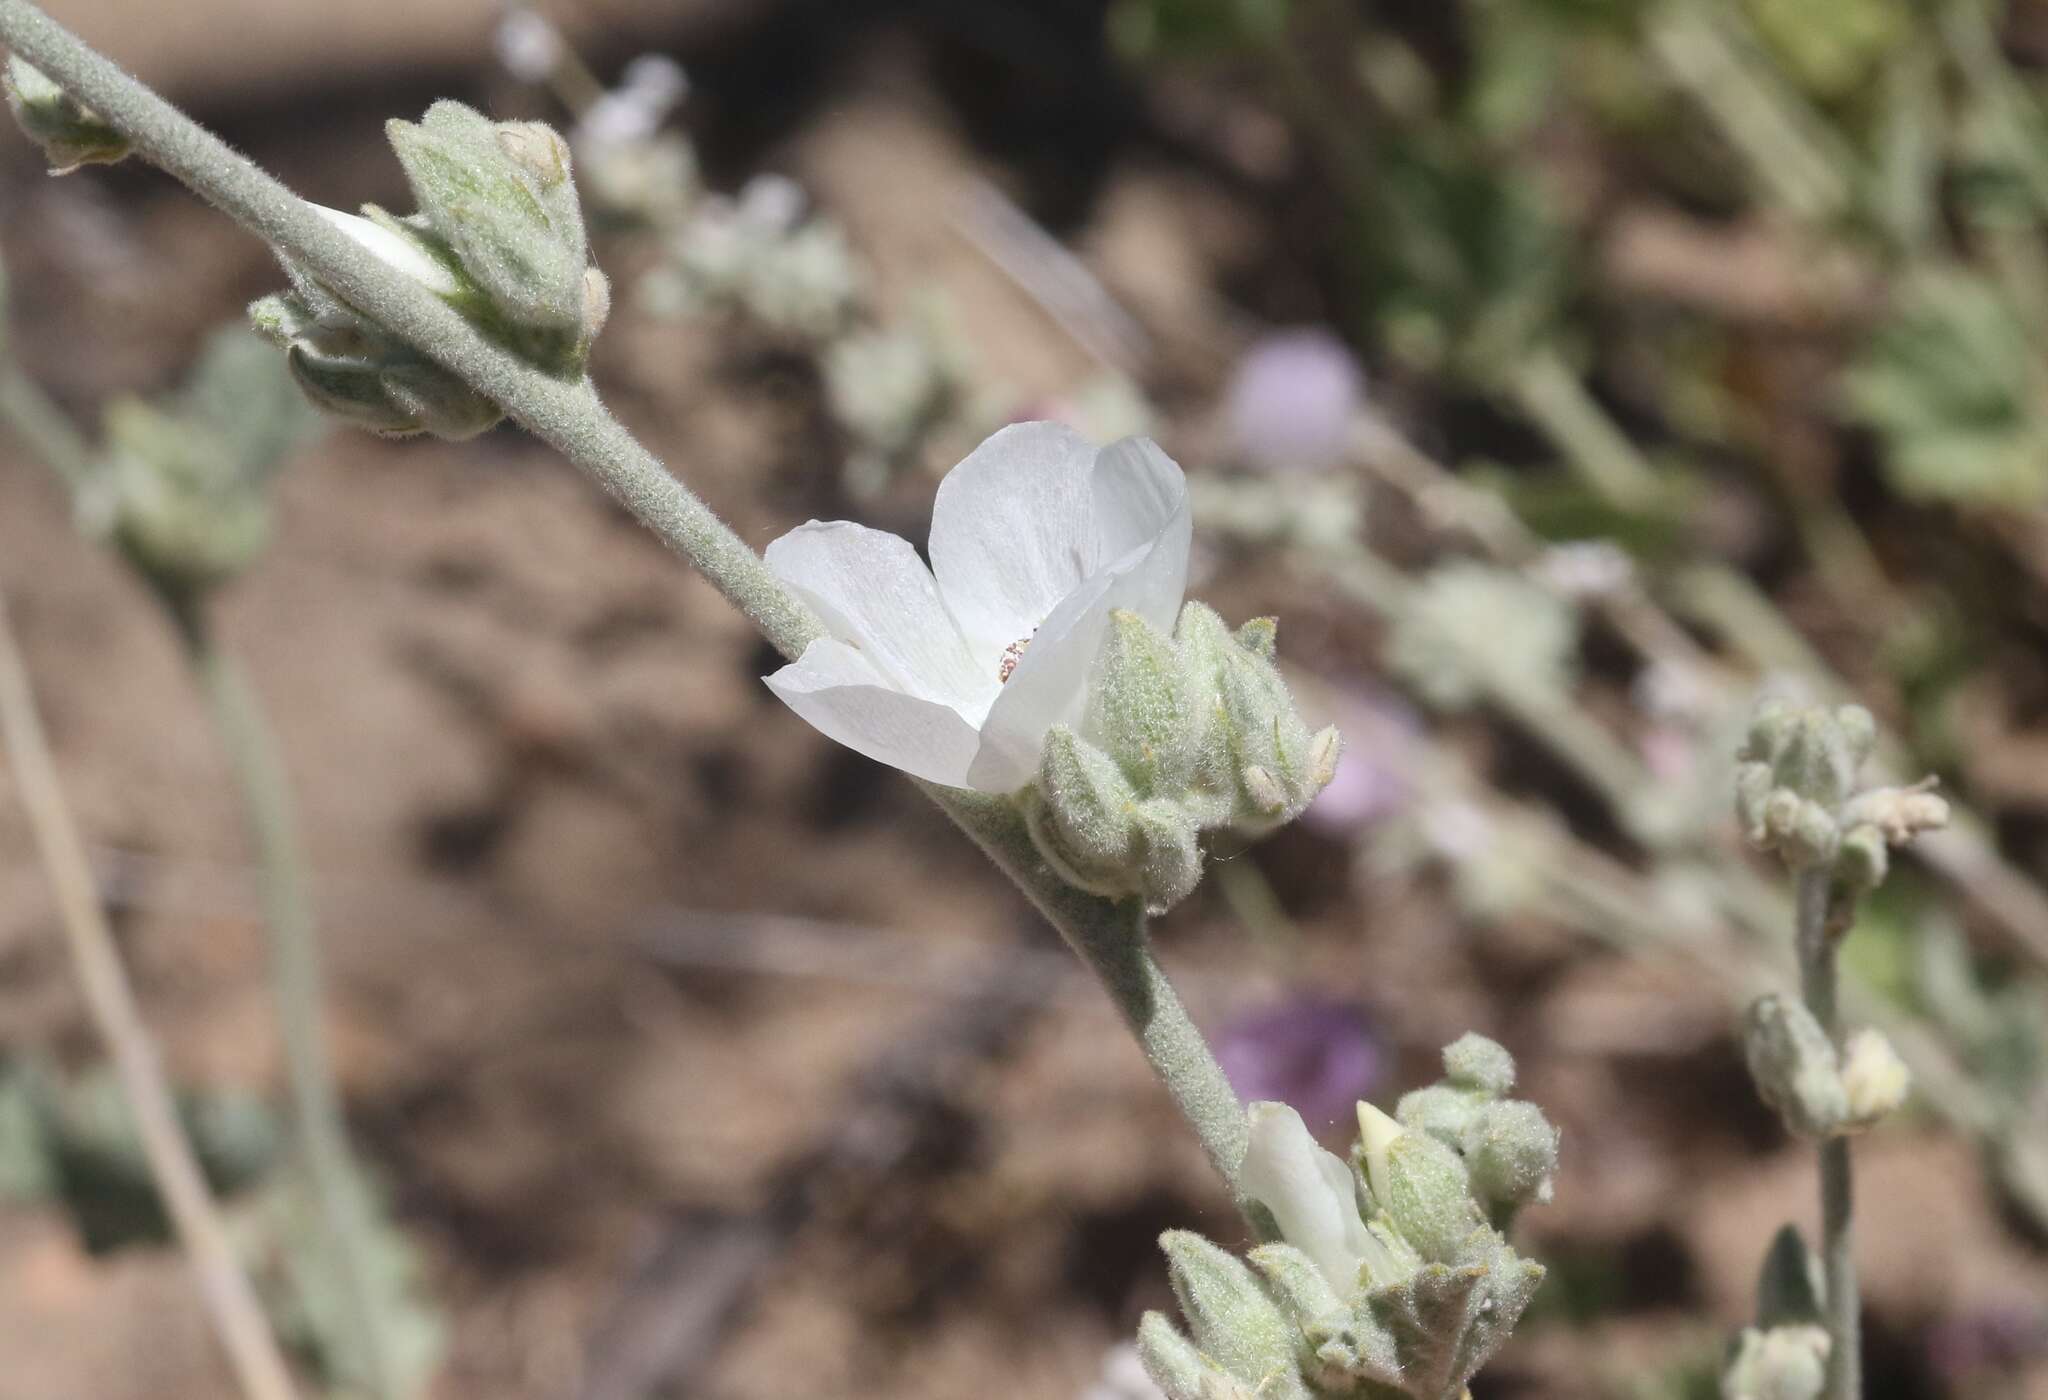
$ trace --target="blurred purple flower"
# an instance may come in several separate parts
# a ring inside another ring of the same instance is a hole
[[[1354,1004],[1301,994],[1240,1017],[1224,1028],[1217,1041],[1218,1060],[1242,1101],[1276,1100],[1293,1106],[1312,1127],[1350,1119],[1357,1101],[1366,1097],[1380,1078],[1382,1051],[1364,1012]]]
[[[1973,1380],[1981,1381],[1987,1372],[2010,1372],[2048,1356],[2048,1313],[2015,1306],[1982,1306],[1952,1313],[1931,1324],[1924,1341],[1931,1368],[1952,1388]]]
[[[1333,466],[1347,455],[1353,419],[1364,404],[1364,376],[1348,347],[1324,329],[1308,328],[1274,333],[1257,341],[1239,362],[1226,393],[1225,412],[1231,439],[1250,465],[1265,471],[1320,470]]]
[[[1335,776],[1304,812],[1302,821],[1321,835],[1342,841],[1399,810],[1412,797],[1413,785],[1406,769],[1407,758],[1422,737],[1422,724],[1412,709],[1395,697],[1375,689],[1361,688],[1346,693],[1332,717],[1345,741]]]

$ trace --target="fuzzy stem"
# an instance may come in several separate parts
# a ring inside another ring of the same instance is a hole
[[[1841,1136],[1826,1139],[1819,1148],[1826,1321],[1831,1343],[1827,1365],[1826,1400],[1860,1400],[1860,1311],[1853,1242],[1853,1195],[1848,1138]],[[1822,867],[1805,870],[1798,876],[1796,942],[1804,1000],[1818,1022],[1839,1047],[1842,1032],[1837,1002],[1838,931],[1830,927],[1833,901],[1830,870]]]
[[[1565,455],[1571,465],[1603,501],[1617,509],[1638,513],[1656,504],[1663,490],[1648,462],[1586,388],[1578,375],[1554,348],[1544,347],[1532,351],[1507,377],[1505,387],[1522,410]]]
[[[391,1368],[387,1326],[378,1309],[371,1279],[366,1201],[353,1166],[344,1117],[323,1026],[324,1002],[318,933],[308,888],[289,782],[261,704],[233,657],[218,645],[200,607],[176,612],[187,658],[205,695],[216,734],[232,768],[259,863],[272,988],[283,1047],[296,1134],[338,1270],[347,1343],[377,1396],[392,1400],[401,1393]]]
[[[0,355],[0,425],[4,425],[60,476],[66,485],[76,490],[91,474],[93,454],[89,442],[35,382]]]
[[[1064,883],[1039,856],[1013,803],[1003,798],[920,784],[993,861],[1007,872],[1104,985],[1157,1074],[1196,1133],[1206,1156],[1234,1192],[1248,1144],[1247,1119],[1233,1088],[1154,957],[1146,931],[1146,920],[1137,900],[1114,902],[1085,894]]]
[[[197,1280],[200,1294],[246,1400],[295,1400],[289,1373],[232,1244],[175,1110],[156,1048],[142,1019],[101,904],[83,845],[64,797],[16,643],[0,601],[0,725],[14,785],[25,808],[57,898],[61,921],[87,1006],[112,1056],[156,1185]]]
[[[593,477],[656,535],[705,575],[786,657],[795,658],[824,631],[809,609],[768,570],[764,562],[610,415],[587,380],[571,383],[540,372],[486,339],[456,312],[339,232],[276,181],[24,0],[0,0],[0,38],[132,141],[133,148],[283,253],[354,306],[500,404],[512,417]],[[925,789],[1021,888],[1102,981],[1232,1191],[1247,1139],[1243,1112],[1213,1056],[1153,958],[1135,912],[1066,887],[1040,861],[1010,803],[956,790]]]

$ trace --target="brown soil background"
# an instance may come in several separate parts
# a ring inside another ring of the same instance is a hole
[[[451,1315],[442,1400],[556,1400],[632,1375],[639,1317],[677,1318],[761,1238],[759,1287],[636,1395],[1067,1399],[1166,1288],[1152,1238],[1168,1225],[1231,1228],[1198,1154],[1110,1013],[1006,885],[897,777],[825,744],[759,685],[770,657],[716,595],[546,450],[506,429],[457,447],[332,434],[287,477],[272,555],[226,602],[224,630],[275,712],[319,883],[338,1053],[354,1124]],[[1534,1317],[1475,1393],[1483,1397],[1618,1394],[1638,1368],[1703,1345],[1744,1318],[1755,1259],[1781,1219],[1813,1220],[1810,1167],[1754,1108],[1719,1001],[1680,970],[1589,955],[1561,929],[1468,932],[1431,891],[1353,885],[1338,847],[1293,831],[1255,852],[1308,935],[1284,954],[1250,944],[1211,888],[1164,923],[1165,957],[1209,1025],[1301,981],[1361,999],[1399,1052],[1388,1090],[1428,1076],[1434,1046],[1469,1025],[1506,1040],[1566,1135],[1558,1202],[1527,1221],[1538,1257],[1607,1261],[1625,1284],[1598,1317]],[[48,473],[0,441],[0,567],[76,808],[120,890],[120,934],[176,1077],[277,1092],[279,1071],[238,815],[196,697],[147,596],[75,532]],[[74,3],[51,6],[320,202],[403,201],[378,125],[441,94],[517,105],[487,68],[489,4]],[[973,175],[1010,180],[1035,157],[977,147],[933,81],[934,49],[917,25],[880,25],[834,52],[802,114],[736,138],[732,160],[790,171],[848,224],[889,300],[930,285],[950,295],[984,372],[1026,396],[1070,387],[1087,361],[934,212]],[[279,280],[264,250],[145,169],[45,180],[16,140],[0,141],[0,229],[25,359],[73,411],[172,382],[206,331]],[[633,428],[758,546],[807,516],[842,514],[814,386],[724,338],[624,314],[600,342],[596,374]],[[50,1211],[0,1211],[0,1400],[228,1395],[176,1256],[147,1248],[91,1259]],[[1876,1140],[1860,1159],[1876,1348],[1909,1357],[1922,1324],[1957,1307],[2048,1297],[2048,1270],[2000,1214],[1967,1147],[1915,1127]],[[1118,155],[1064,232],[1158,336],[1188,404],[1212,391],[1229,343],[1210,305],[1227,268],[1288,255],[1268,217],[1168,161]],[[94,1058],[23,823],[0,770],[0,1044]],[[590,6],[572,22],[601,61],[658,41],[701,75],[744,40],[766,6],[725,3]],[[1255,558],[1212,577],[1204,592],[1230,616],[1279,610],[1284,657],[1315,670],[1343,669],[1358,640]],[[881,1180],[857,1166],[898,1127],[866,1085],[907,1065],[937,1105]],[[1001,1054],[967,1054],[958,1009],[993,973],[1027,1007]],[[899,490],[874,522],[921,534],[930,482]],[[819,1152],[805,1219],[783,1231],[792,1168]],[[1168,446],[1197,461],[1201,413]]]

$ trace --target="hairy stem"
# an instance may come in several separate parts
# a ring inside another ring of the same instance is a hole
[[[610,415],[587,380],[572,383],[543,374],[488,340],[452,309],[337,231],[288,190],[25,0],[0,0],[0,38],[129,138],[136,152],[183,182],[366,314],[497,402],[516,420],[592,476],[656,535],[706,576],[786,657],[794,658],[824,631],[810,610],[767,569],[764,561]],[[1073,891],[1044,868],[1006,802],[955,790],[925,789],[1010,876],[1103,981],[1153,1065],[1233,1191],[1246,1140],[1243,1114],[1213,1056],[1153,958],[1138,917],[1122,906]]]
[[[1853,1194],[1848,1138],[1839,1136],[1825,1140],[1819,1148],[1826,1322],[1831,1341],[1827,1367],[1826,1400],[1857,1400],[1860,1396],[1860,1312],[1853,1243]],[[1802,871],[1797,882],[1797,948],[1804,1002],[1839,1048],[1842,1026],[1837,1004],[1837,931],[1831,928],[1832,878],[1826,867]]]
[[[41,856],[56,892],[61,921],[87,1006],[112,1057],[155,1183],[198,1281],[199,1292],[246,1400],[295,1400],[294,1386],[178,1118],[155,1045],[141,1017],[100,901],[83,845],[63,795],[16,643],[0,600],[0,730],[13,783],[28,814]]]
[[[92,470],[93,448],[64,413],[35,382],[0,355],[0,421],[62,478],[66,485],[75,489],[86,480]]]
[[[1210,1162],[1234,1191],[1248,1143],[1247,1118],[1226,1076],[1153,956],[1138,901],[1112,902],[1080,892],[1065,884],[1040,858],[1014,805],[1005,799],[921,784],[927,792],[1017,884],[1102,982],[1152,1066],[1195,1131]]]
[[[370,1280],[368,1203],[352,1163],[345,1122],[324,1031],[324,1001],[318,937],[288,779],[260,702],[232,657],[218,645],[198,606],[177,612],[188,659],[206,697],[212,722],[239,788],[259,866],[273,991],[285,1060],[296,1135],[336,1263],[353,1370],[368,1378],[381,1400],[392,1400],[401,1392],[392,1371],[387,1329]]]
[[[1554,348],[1534,349],[1507,378],[1505,388],[1522,410],[1565,455],[1569,463],[1601,499],[1617,509],[1634,512],[1647,509],[1658,501],[1663,491],[1649,463],[1593,397],[1579,377]]]

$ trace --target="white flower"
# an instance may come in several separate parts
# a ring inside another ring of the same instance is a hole
[[[317,204],[308,204],[310,208],[383,262],[440,295],[453,295],[460,289],[453,271],[405,237],[367,219]]]
[[[1185,590],[1191,527],[1185,481],[1179,467],[1148,439],[1125,439],[1099,449],[1062,425],[1032,422],[1000,429],[949,473],[936,491],[927,567],[907,540],[848,522],[811,522],[781,537],[767,549],[767,564],[815,610],[829,633],[767,681],[778,696],[814,727],[853,750],[932,782],[994,793],[1012,793],[1034,779],[1047,730],[1078,721],[1113,610],[1128,609],[1164,631],[1172,628]]]

